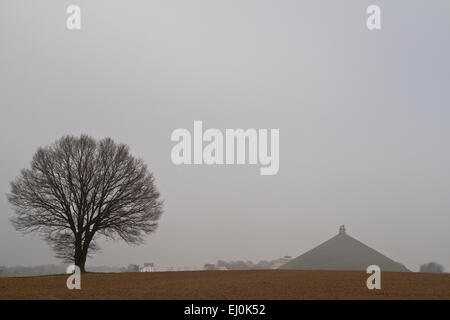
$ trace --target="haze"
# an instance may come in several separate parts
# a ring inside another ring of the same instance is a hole
[[[27,166],[37,148],[51,143],[63,135],[85,133],[97,138],[109,136],[117,141],[129,144],[133,155],[146,161],[154,175],[166,206],[157,231],[142,246],[130,247],[122,242],[102,242],[102,251],[89,260],[87,265],[125,266],[131,263],[154,262],[157,267],[201,266],[219,260],[270,260],[286,255],[297,256],[335,235],[339,225],[345,224],[350,235],[415,271],[425,262],[437,261],[450,271],[450,3],[446,1],[300,1],[198,1],[34,1],[10,0],[0,3],[0,264],[8,266],[56,263],[52,250],[38,237],[21,236],[9,222],[13,212],[6,199],[10,182]],[[193,129],[193,120],[201,120],[206,128],[280,128],[280,170],[276,176],[261,176],[255,166],[176,166],[170,161],[171,133],[176,128]],[[65,10],[69,4],[79,4],[82,11],[82,30],[67,31]],[[369,31],[366,27],[366,7],[375,3],[382,8],[382,31]]]

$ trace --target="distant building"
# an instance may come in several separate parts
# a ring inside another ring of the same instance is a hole
[[[290,256],[285,256],[283,257],[272,261],[272,265],[271,268],[273,269],[277,269],[289,262],[293,258]]]
[[[154,263],[144,263],[144,266],[139,267],[139,272],[153,272],[155,271],[154,267]]]

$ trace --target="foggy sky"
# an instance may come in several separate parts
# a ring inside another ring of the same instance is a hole
[[[130,145],[132,154],[144,160],[153,172],[165,205],[157,232],[149,236],[145,245],[130,247],[122,242],[102,242],[102,250],[86,264],[123,266],[133,263],[155,262],[156,267],[198,266],[219,260],[270,260],[286,255],[297,256],[335,235],[340,224],[345,224],[350,235],[413,270],[424,262],[437,261],[450,270],[450,4],[446,1],[286,1],[226,0],[212,1],[42,1],[2,0],[0,4],[0,265],[31,265],[57,262],[52,251],[38,236],[21,236],[9,222],[13,212],[6,199],[10,182],[28,165],[37,147],[52,143],[62,135],[86,133],[96,138],[109,137]],[[280,128],[280,170],[276,176],[260,176],[258,166],[174,166],[170,159],[172,130],[179,128],[193,129],[193,120],[202,120],[205,128]],[[379,4],[382,10],[382,31],[370,32],[366,27],[366,9],[369,4]],[[79,4],[82,11],[82,30],[67,31],[65,10],[69,4]]]

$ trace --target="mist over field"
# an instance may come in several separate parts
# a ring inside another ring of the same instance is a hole
[[[377,1],[383,11],[382,30],[370,33],[366,27],[366,8],[372,1],[255,1],[142,1],[77,1],[82,9],[82,29],[74,32],[67,31],[65,9],[72,1],[14,1],[0,1],[0,262],[0,266],[22,266],[60,264],[50,247],[37,236],[21,236],[8,221],[15,215],[5,195],[10,192],[10,183],[28,164],[38,147],[47,145],[66,134],[88,134],[97,139],[108,137],[130,146],[130,152],[148,164],[165,204],[157,231],[149,236],[144,245],[129,247],[124,242],[100,241],[101,251],[88,260],[87,266],[125,267],[130,264],[154,263],[157,268],[195,267],[219,261],[270,261],[287,255],[295,257],[336,235],[341,224],[345,224],[348,234],[416,272],[425,262],[436,261],[450,271],[450,37],[450,3],[446,1]],[[171,133],[178,128],[193,129],[194,120],[202,120],[205,128],[277,128],[280,132],[280,171],[274,176],[260,176],[257,167],[249,165],[230,166],[174,165],[171,161]]]

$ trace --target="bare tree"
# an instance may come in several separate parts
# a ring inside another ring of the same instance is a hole
[[[7,195],[9,202],[13,205],[16,215],[11,221],[17,230],[23,233],[37,232],[49,243],[56,253],[56,257],[75,264],[84,272],[87,255],[98,249],[95,241],[100,235],[112,239],[121,239],[130,244],[142,244],[144,236],[156,230],[158,220],[162,212],[162,201],[154,183],[154,178],[142,161],[131,156],[128,147],[123,144],[116,144],[110,137],[99,141],[85,135],[79,137],[65,136],[58,140],[53,145],[37,149],[31,162],[31,168],[22,170],[20,175],[11,184],[11,193]]]
[[[429,273],[443,273],[444,271],[444,267],[441,265],[435,262],[430,262],[420,266],[420,272]]]

